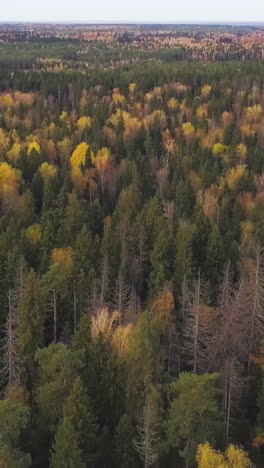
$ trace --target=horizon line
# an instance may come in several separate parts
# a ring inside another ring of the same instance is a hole
[[[197,20],[199,21],[191,20],[163,21],[150,21],[136,20],[132,21],[120,20],[112,20],[108,21],[104,20],[92,20],[86,21],[82,20],[78,21],[58,20],[6,20],[0,21],[0,25],[3,24],[56,24],[79,25],[133,25],[146,25],[144,24],[153,25],[218,25],[239,25],[243,26],[248,25],[264,25],[264,20],[260,21],[255,20],[249,21],[214,20]]]

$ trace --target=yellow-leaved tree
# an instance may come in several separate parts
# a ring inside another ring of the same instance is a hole
[[[227,173],[226,178],[226,182],[230,190],[236,190],[237,187],[241,180],[246,177],[247,173],[247,169],[246,165],[244,165],[240,164],[235,167],[231,168]]]
[[[195,136],[195,128],[191,122],[186,122],[182,124],[182,130],[183,134],[189,144],[194,138]]]
[[[177,99],[173,97],[169,99],[168,103],[168,107],[170,110],[174,110],[177,109],[178,105],[179,107],[179,103]]]
[[[8,151],[7,156],[8,156],[8,160],[13,163],[16,163],[19,159],[21,155],[22,149],[21,144],[16,142],[16,143],[13,144],[12,148]]]
[[[41,154],[40,153],[41,149],[39,143],[35,141],[33,141],[29,143],[28,149],[27,153],[29,157],[30,156],[35,153]]]
[[[47,182],[57,176],[57,168],[54,166],[45,162],[40,166],[39,172],[40,170],[40,174],[44,182]]]
[[[57,147],[58,151],[63,157],[64,158],[68,157],[71,153],[72,149],[72,143],[70,139],[66,137],[62,140],[57,142]]]
[[[246,121],[250,124],[254,124],[259,122],[263,115],[263,110],[261,105],[260,104],[256,104],[256,105],[247,108],[246,111]]]
[[[87,130],[91,127],[92,121],[91,117],[87,116],[83,116],[79,118],[77,122],[77,126],[80,132],[82,133],[86,130]]]
[[[114,90],[112,97],[113,101],[116,105],[122,105],[126,103],[126,99],[125,96],[120,93],[119,90]]]
[[[73,151],[70,162],[72,167],[80,167],[85,165],[87,156],[87,153],[89,146],[87,143],[83,142],[84,143],[80,143],[74,151]]]
[[[137,85],[135,84],[137,83],[130,83],[129,86],[129,90],[132,94],[135,90]]]
[[[88,172],[83,170],[86,163],[87,157],[87,152],[90,146],[84,142],[79,144],[72,154],[70,159],[71,167],[71,177],[74,184],[81,192],[85,190],[88,184],[89,179]]]
[[[205,443],[198,446],[196,459],[198,464],[198,468],[252,468],[254,466],[243,449],[239,447],[234,445],[230,445],[224,453],[222,453],[214,449],[209,443]]]
[[[142,129],[143,127],[143,122],[137,118],[136,117],[132,117],[129,113],[125,112],[123,113],[124,125],[124,130],[123,137],[125,142],[128,142],[134,139]]]
[[[33,224],[26,229],[25,234],[26,239],[28,243],[33,250],[36,250],[40,245],[42,237],[41,226],[38,224]]]
[[[247,146],[243,143],[241,143],[236,146],[236,154],[241,161],[245,161],[247,158],[247,151],[248,153]]]
[[[70,275],[72,273],[74,266],[74,252],[71,246],[66,246],[68,247],[57,248],[53,249],[52,252],[51,258],[52,264],[56,264],[60,266],[63,270],[66,275]]]
[[[101,182],[102,190],[102,194],[104,191],[104,187],[105,177],[106,173],[110,166],[112,160],[111,155],[111,153],[109,149],[105,147],[101,148],[96,154],[96,156],[93,152],[91,155],[92,162],[96,169],[100,178]]]
[[[9,206],[14,204],[18,196],[18,191],[20,187],[21,181],[21,173],[19,170],[15,169],[7,163],[5,162],[0,164],[0,196],[2,203],[3,203]]]
[[[201,95],[205,98],[206,98],[210,95],[212,88],[212,86],[208,85],[204,85],[201,91]]]

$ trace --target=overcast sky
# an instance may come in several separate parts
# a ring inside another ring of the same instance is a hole
[[[111,22],[126,21],[131,22],[135,21],[144,22],[198,22],[202,21],[211,22],[264,22],[264,0],[2,0],[0,17],[0,21],[54,21]]]

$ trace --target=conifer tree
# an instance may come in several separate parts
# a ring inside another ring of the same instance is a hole
[[[73,429],[77,441],[81,451],[87,468],[95,466],[96,458],[96,440],[98,428],[92,409],[90,401],[85,387],[80,377],[77,377],[74,383],[70,394],[65,404],[63,415],[63,420],[66,419]]]
[[[39,347],[43,346],[44,303],[43,293],[41,289],[39,279],[36,273],[31,269],[26,279],[23,297],[19,307],[17,334],[17,344],[18,356],[21,363],[22,379],[31,388],[35,365],[34,362],[35,353]]]
[[[51,464],[52,468],[85,468],[86,466],[83,459],[83,455],[81,450],[79,447],[77,436],[68,418],[64,418],[62,423],[59,427],[57,432],[53,449],[52,459]]]

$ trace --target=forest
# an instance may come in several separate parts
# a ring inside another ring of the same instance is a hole
[[[0,26],[0,149],[0,468],[251,468],[264,466],[264,63],[260,38],[264,31],[195,28],[191,36],[205,44],[191,56],[190,49],[172,41],[158,47],[157,36],[188,38],[191,32],[182,28],[165,32],[157,27],[145,27],[141,42],[131,44],[131,38],[140,34],[138,27],[83,31],[75,37],[63,30],[62,37],[44,27],[25,40],[19,40],[28,32]],[[227,54],[222,61],[223,44],[228,44]],[[110,44],[99,35],[114,36]],[[151,36],[151,45],[146,45],[146,35]]]

